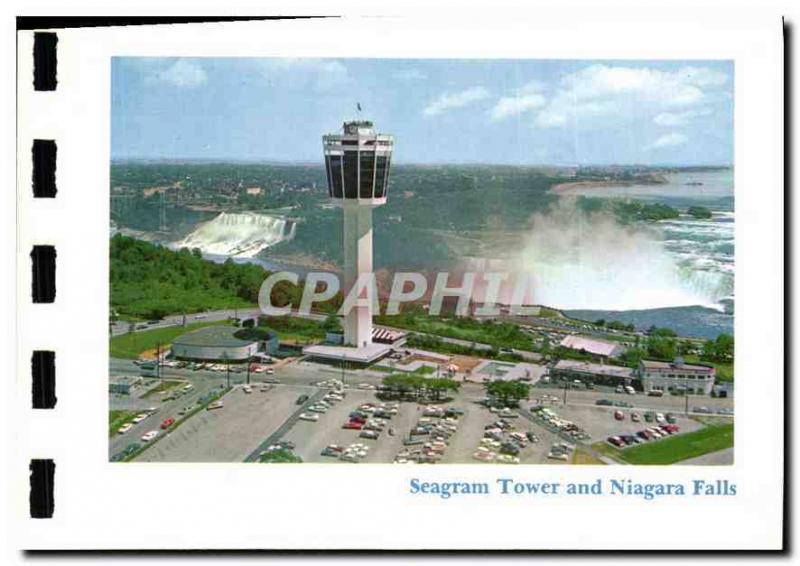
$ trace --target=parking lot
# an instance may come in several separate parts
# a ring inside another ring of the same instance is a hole
[[[644,418],[644,411],[633,409],[619,409],[611,407],[601,407],[571,406],[554,407],[553,410],[560,416],[574,422],[583,428],[590,436],[592,442],[604,440],[610,435],[629,434],[634,434],[638,431],[656,425],[656,423],[647,423]],[[701,428],[701,424],[694,420],[681,415],[675,414],[677,424],[680,428],[681,433],[694,431]],[[624,414],[624,420],[615,420],[613,415],[617,409]],[[631,421],[631,413],[639,414],[640,422]]]
[[[325,446],[333,444],[345,447],[353,443],[362,443],[369,447],[367,456],[360,460],[365,463],[387,463],[392,461],[402,445],[403,435],[408,431],[418,415],[415,403],[400,403],[397,414],[386,421],[385,429],[376,440],[359,438],[360,430],[348,430],[341,427],[348,419],[348,415],[364,403],[380,403],[373,391],[364,391],[356,389],[347,389],[345,399],[335,404],[325,413],[321,414],[317,422],[298,421],[282,439],[295,443],[294,453],[302,458],[304,462],[319,462],[329,463],[340,462],[338,458],[320,455]],[[390,426],[396,432],[393,436],[388,433]]]
[[[273,387],[269,392],[261,392],[261,386],[255,386],[252,393],[246,395],[240,387],[235,389],[223,398],[224,405],[222,409],[200,411],[136,458],[135,462],[241,462],[267,437],[275,431],[298,408],[295,402],[300,394],[309,394],[308,387],[292,386]]]
[[[528,464],[565,464],[571,461],[571,449],[562,457],[552,448],[566,441],[573,446],[578,440],[557,432],[527,413],[527,409],[540,403],[542,396],[546,396],[546,406],[587,433],[582,442],[586,446],[614,435],[630,435],[656,424],[644,422],[645,411],[673,412],[681,434],[702,428],[698,422],[683,413],[687,402],[683,397],[620,394],[604,390],[567,390],[567,405],[563,405],[564,390],[538,386],[531,389],[531,400],[521,402],[522,416],[501,415],[478,403],[486,396],[482,385],[465,383],[455,397],[439,404],[443,408],[454,408],[458,413],[444,417],[424,417],[425,406],[409,401],[397,402],[397,412],[387,419],[377,438],[361,438],[361,430],[342,428],[352,413],[366,403],[381,404],[373,387],[380,382],[381,376],[355,370],[344,371],[303,360],[277,368],[269,379],[276,382],[268,391],[262,391],[263,375],[253,375],[252,393],[246,394],[239,385],[224,397],[224,408],[212,411],[202,410],[169,432],[160,431],[159,440],[133,460],[140,462],[230,462],[255,461],[263,450],[280,441],[292,444],[295,455],[305,462],[326,463],[342,462],[340,458],[321,454],[329,444],[345,447],[355,444],[359,463],[387,463],[417,459],[420,453],[432,456],[424,461],[478,464],[483,461]],[[145,399],[112,397],[112,408],[137,409],[144,405],[158,407],[158,412],[123,435],[116,435],[110,439],[110,457],[132,442],[142,443],[140,437],[147,431],[158,429],[161,422],[168,418],[178,418],[180,410],[226,381],[226,375],[170,369],[172,373],[192,383],[195,388],[179,399],[162,401],[159,394]],[[318,421],[298,420],[299,412],[308,412],[310,405],[329,390],[318,386],[322,380],[337,380],[346,377],[345,397],[333,403],[324,411],[316,412]],[[732,409],[734,400],[692,396],[688,402],[689,408]],[[411,446],[405,445],[410,433],[419,423],[433,427],[434,433],[414,435],[419,442]],[[595,405],[598,399],[630,403],[634,408]],[[295,403],[302,394],[313,398],[302,406]],[[503,444],[518,443],[518,451],[504,449]],[[615,409],[624,412],[624,420],[614,420]],[[638,423],[630,419],[632,411],[641,417]],[[237,373],[231,381],[243,381],[245,376]],[[485,460],[480,452],[493,452],[493,456]],[[525,437],[532,432],[539,442]]]

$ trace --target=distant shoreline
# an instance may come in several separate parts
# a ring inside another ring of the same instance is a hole
[[[660,185],[668,183],[667,179],[661,175],[658,176],[633,180],[613,180],[591,181],[576,181],[561,183],[554,185],[549,189],[557,194],[569,192],[576,189],[590,189],[611,188],[626,187],[644,185]]]

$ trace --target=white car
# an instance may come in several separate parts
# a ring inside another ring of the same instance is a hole
[[[133,428],[133,424],[131,423],[127,423],[123,425],[117,430],[118,434],[123,434],[127,432]]]
[[[140,439],[144,442],[148,442],[154,439],[159,435],[159,431],[157,430],[153,430],[144,434]]]
[[[132,419],[132,423],[136,424],[140,423],[144,420],[150,415],[146,413],[141,413]]]
[[[312,422],[316,422],[320,419],[318,414],[308,413],[303,413],[299,415],[299,419]]]
[[[194,386],[190,383],[189,383],[182,388],[183,391],[186,392],[190,391],[193,387]]]

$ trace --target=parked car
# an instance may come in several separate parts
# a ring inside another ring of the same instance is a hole
[[[132,428],[133,428],[133,424],[131,423],[125,423],[125,424],[121,426],[118,430],[118,434],[123,434],[127,432]]]
[[[379,433],[373,430],[362,430],[359,435],[359,437],[368,439],[375,440],[379,438]]]
[[[624,387],[626,393],[630,395],[634,395],[636,392],[634,388],[631,386],[629,385]]]
[[[666,420],[664,414],[659,412],[660,413],[656,413],[655,418],[656,422],[662,424],[666,422]]]
[[[632,422],[640,422],[641,420],[641,418],[639,414],[637,413],[631,413],[630,417]]]
[[[146,413],[142,413],[137,415],[132,419],[133,424],[137,424],[141,422],[147,418],[150,415]]]
[[[303,394],[298,397],[296,401],[296,405],[301,405],[308,401],[309,397],[308,395]]]
[[[342,428],[346,429],[355,430],[361,430],[363,427],[363,423],[359,422],[351,421],[347,421],[349,422],[345,422]]]
[[[615,420],[620,420],[618,421],[624,420],[624,413],[621,411],[618,410],[613,413],[613,415]]]
[[[662,397],[663,395],[663,391],[659,390],[652,390],[648,392],[648,395],[654,397]]]
[[[601,406],[613,406],[613,402],[611,400],[605,399],[599,399],[596,401],[596,405]]]
[[[163,430],[167,429],[175,423],[175,419],[171,418],[168,418],[161,423],[160,428]]]
[[[667,423],[671,424],[675,424],[677,421],[676,417],[671,413],[667,413],[665,416]]]
[[[144,442],[148,442],[152,440],[158,436],[160,431],[156,430],[152,430],[144,434],[140,439]]]
[[[606,440],[614,446],[620,448],[624,446],[624,443],[620,437],[616,436],[609,436]]]
[[[223,401],[219,400],[213,402],[208,405],[207,410],[213,410],[223,408]]]
[[[319,415],[314,413],[307,413],[305,412],[300,414],[298,418],[301,420],[313,422],[317,422],[319,419]]]
[[[321,456],[339,457],[344,449],[337,445],[327,445],[321,452]]]

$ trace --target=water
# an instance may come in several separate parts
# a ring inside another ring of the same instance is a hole
[[[683,335],[714,338],[719,332],[733,333],[734,285],[734,239],[735,223],[732,169],[706,172],[670,174],[667,184],[624,187],[583,188],[565,193],[601,197],[621,197],[668,204],[684,212],[691,205],[703,205],[713,212],[711,219],[696,219],[686,214],[677,219],[657,222],[647,226],[623,227],[606,219],[582,220],[566,204],[552,217],[534,218],[529,244],[523,251],[523,263],[534,276],[537,287],[537,302],[560,308],[577,318],[617,320],[645,329],[652,325],[670,328]]]
[[[734,325],[734,317],[717,310],[694,306],[686,307],[664,308],[641,310],[621,311],[599,310],[564,310],[565,315],[583,320],[592,321],[603,319],[607,321],[619,321],[627,324],[631,323],[639,330],[646,330],[652,326],[671,329],[681,336],[714,339],[721,333],[733,335]]]
[[[294,239],[296,224],[282,217],[249,212],[241,213],[228,213],[222,212],[213,219],[199,225],[183,239],[169,245],[173,248],[198,248],[207,255],[247,258],[254,258],[262,251],[280,242]]]

